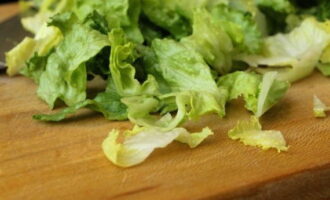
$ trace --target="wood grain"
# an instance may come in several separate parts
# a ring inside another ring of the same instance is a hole
[[[132,126],[126,122],[109,122],[101,116],[90,111],[85,110],[62,123],[44,123],[32,120],[31,115],[42,112],[49,112],[47,106],[35,96],[36,87],[33,82],[23,77],[10,78],[4,75],[0,75],[0,199],[11,200],[21,199],[28,200],[47,199],[51,200],[82,199],[90,200],[117,199],[251,199],[307,199],[330,199],[330,117],[323,119],[315,119],[312,114],[312,97],[315,93],[330,106],[330,80],[316,73],[314,75],[294,85],[282,101],[262,118],[264,129],[274,129],[282,131],[290,146],[289,152],[280,154],[275,151],[263,151],[256,148],[245,146],[238,142],[232,141],[226,136],[227,131],[240,119],[246,119],[249,115],[239,101],[231,103],[228,109],[228,115],[224,120],[214,116],[207,116],[196,122],[191,122],[186,125],[190,130],[197,130],[208,124],[215,132],[215,136],[210,138],[196,149],[190,149],[185,145],[174,143],[167,148],[157,150],[141,165],[132,168],[124,169],[113,166],[104,156],[101,149],[101,143],[112,128],[126,129]]]
[[[0,22],[4,21],[9,18],[15,15],[19,12],[19,7],[17,3],[7,3],[5,4],[0,4]]]

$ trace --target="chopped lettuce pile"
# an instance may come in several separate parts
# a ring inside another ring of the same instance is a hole
[[[45,121],[61,121],[82,108],[88,108],[102,114],[109,120],[129,120],[136,125],[133,130],[112,130],[104,141],[102,146],[106,157],[116,165],[126,167],[138,164],[145,160],[154,149],[165,147],[174,140],[186,144],[193,148],[199,145],[204,139],[213,134],[212,130],[207,127],[196,133],[191,133],[182,126],[186,121],[198,119],[207,114],[215,114],[221,117],[226,116],[226,104],[233,99],[242,98],[246,108],[253,116],[250,121],[240,122],[228,134],[231,139],[238,139],[247,145],[260,147],[264,149],[274,148],[280,151],[287,151],[287,145],[280,131],[263,131],[258,119],[283,97],[291,84],[306,77],[317,68],[325,75],[330,75],[330,3],[326,0],[309,1],[287,0],[133,0],[36,0],[20,3],[29,16],[22,18],[22,25],[35,36],[27,37],[13,49],[6,53],[7,71],[8,75],[21,74],[32,79],[38,86],[37,94],[51,109],[55,108],[58,102],[64,102],[68,107],[57,113],[34,115],[35,119]],[[107,83],[103,91],[91,98],[87,86],[88,82],[97,77],[104,79]],[[322,115],[323,106],[317,102],[317,114]]]

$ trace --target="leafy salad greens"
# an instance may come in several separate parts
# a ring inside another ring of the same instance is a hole
[[[221,117],[226,116],[226,104],[230,101],[241,97],[244,101],[246,109],[254,115],[250,121],[239,122],[227,135],[232,139],[241,141],[247,145],[260,147],[264,149],[274,148],[280,151],[286,151],[288,147],[280,131],[263,131],[258,119],[282,98],[292,83],[306,77],[317,68],[325,75],[330,75],[330,3],[325,0],[308,1],[286,0],[141,0],[35,0],[20,2],[23,11],[29,14],[21,20],[24,28],[33,33],[35,37],[27,37],[13,49],[6,53],[7,71],[8,75],[21,74],[32,79],[38,86],[37,95],[53,109],[58,101],[64,102],[68,107],[57,113],[35,115],[34,119],[46,121],[60,121],[82,108],[87,108],[102,113],[107,120],[129,120],[136,125],[133,130],[127,130],[122,133],[118,130],[112,130],[104,141],[102,147],[107,158],[118,166],[129,167],[143,162],[154,149],[165,147],[174,140],[186,144],[193,148],[199,145],[204,139],[213,134],[212,130],[206,127],[199,132],[192,133],[181,127],[187,120],[196,120],[207,114],[215,114]],[[87,83],[97,77],[101,77],[108,83],[103,91],[97,94],[95,98],[88,98]],[[316,99],[316,113],[323,116],[324,105]]]

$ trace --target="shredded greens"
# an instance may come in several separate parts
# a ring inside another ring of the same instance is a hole
[[[293,0],[193,0],[189,1],[161,0],[36,0],[21,3],[27,16],[22,19],[23,26],[35,36],[25,39],[6,54],[7,70],[8,75],[21,74],[32,79],[38,86],[37,95],[53,109],[59,100],[68,107],[54,114],[35,114],[34,119],[45,121],[62,121],[84,107],[103,114],[107,120],[129,120],[136,125],[134,129],[124,131],[112,130],[104,141],[102,147],[107,158],[117,166],[128,167],[141,163],[157,148],[163,148],[174,140],[188,144],[192,149],[213,133],[208,127],[197,133],[189,133],[182,125],[189,120],[197,120],[207,114],[215,114],[223,118],[226,114],[226,104],[232,100],[240,97],[244,100],[246,109],[254,115],[249,122],[241,122],[228,133],[231,139],[242,141],[246,145],[257,146],[263,149],[275,148],[279,151],[287,151],[287,146],[284,138],[280,131],[263,131],[258,119],[281,100],[292,83],[308,76],[317,68],[326,76],[330,76],[330,3],[325,0],[305,2]],[[88,93],[87,84],[96,77],[100,77],[107,82],[107,86],[92,99]],[[314,112],[317,117],[324,117],[328,108],[315,96],[314,101]]]

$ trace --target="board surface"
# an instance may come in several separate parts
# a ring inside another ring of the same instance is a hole
[[[287,153],[278,153],[272,150],[263,151],[253,147],[247,147],[238,142],[232,141],[226,136],[227,131],[240,119],[246,119],[249,115],[239,102],[233,102],[228,108],[228,115],[224,120],[214,116],[207,116],[196,122],[191,122],[186,126],[191,130],[197,130],[208,124],[216,134],[196,149],[189,149],[186,145],[174,143],[163,149],[156,150],[143,164],[132,168],[124,169],[113,166],[104,156],[101,149],[101,143],[112,128],[126,129],[132,126],[126,122],[109,122],[98,114],[85,110],[62,123],[46,123],[35,121],[30,117],[37,113],[49,112],[48,107],[35,96],[36,86],[32,81],[20,76],[10,78],[4,75],[0,75],[0,199],[111,199],[207,199],[211,198],[268,199],[327,199],[330,195],[330,117],[323,119],[315,119],[312,114],[312,95],[316,94],[330,105],[330,80],[316,73],[312,76],[294,85],[282,101],[264,116],[262,120],[265,129],[274,129],[282,131],[290,147]]]
[[[115,167],[104,157],[100,144],[112,128],[124,130],[132,126],[127,122],[109,122],[98,114],[85,110],[61,123],[45,123],[32,120],[32,114],[49,112],[48,106],[38,99],[35,93],[37,87],[32,81],[20,76],[9,78],[5,74],[0,75],[0,200],[22,199],[27,200],[46,199],[50,200],[83,199],[195,199],[316,199],[330,199],[330,117],[323,119],[314,119],[312,112],[312,97],[315,93],[330,106],[330,80],[316,73],[310,77],[294,85],[282,101],[261,119],[265,129],[274,129],[282,131],[290,147],[289,152],[280,154],[273,150],[263,151],[228,139],[227,132],[240,119],[247,119],[249,115],[238,100],[228,107],[228,116],[223,119],[213,116],[204,117],[200,121],[187,123],[186,127],[191,130],[198,130],[207,125],[216,133],[195,149],[189,149],[186,145],[174,143],[163,149],[156,150],[142,165],[126,169]],[[100,87],[93,85],[90,90],[98,90]]]

